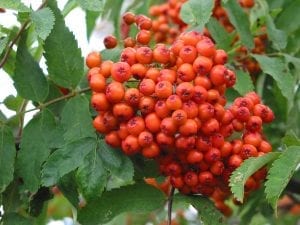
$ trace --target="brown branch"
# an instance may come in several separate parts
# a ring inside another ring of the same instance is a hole
[[[4,66],[8,59],[10,53],[12,49],[15,44],[19,39],[21,35],[26,28],[27,26],[30,22],[29,18],[28,20],[24,22],[17,34],[14,38],[10,43],[8,46],[6,51],[1,61],[0,62],[0,68],[2,68]],[[38,10],[42,9],[46,4],[47,2],[47,0],[45,1],[41,4],[37,10]]]
[[[168,197],[167,207],[168,209],[168,225],[171,225],[172,219],[172,214],[173,198],[175,190],[175,189],[176,188],[172,187]]]
[[[7,122],[14,118],[25,114],[33,111],[40,110],[51,105],[60,101],[68,99],[82,93],[87,92],[91,90],[90,87],[86,87],[86,88],[81,89],[77,91],[72,92],[66,95],[61,96],[57,98],[51,100],[32,109],[27,110],[25,111],[19,112],[17,113],[8,120],[7,121]]]
[[[4,66],[8,59],[10,53],[14,45],[19,39],[22,33],[26,28],[30,21],[28,19],[21,27],[16,36],[10,43],[8,46],[8,47],[0,63],[0,68],[2,68]]]

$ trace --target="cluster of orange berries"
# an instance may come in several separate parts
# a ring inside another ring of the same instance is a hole
[[[165,43],[156,43],[154,47],[150,47],[150,42],[155,34],[151,30],[154,22],[148,17],[131,13],[125,13],[123,19],[127,25],[135,23],[139,30],[135,38],[127,37],[124,41],[124,48],[120,54],[120,59],[117,63],[109,60],[103,61],[99,52],[92,52],[87,56],[86,63],[90,69],[87,76],[92,91],[91,104],[98,113],[93,122],[95,129],[104,136],[107,144],[120,149],[127,155],[141,154],[146,158],[155,159],[158,163],[160,172],[168,178],[164,192],[168,192],[168,182],[184,194],[201,194],[209,197],[215,201],[216,207],[226,215],[230,214],[232,210],[223,202],[231,195],[228,183],[231,173],[247,158],[260,156],[272,150],[271,146],[265,138],[262,129],[263,123],[269,123],[275,118],[271,109],[263,104],[256,93],[250,92],[244,97],[237,98],[230,107],[224,107],[227,103],[225,95],[226,89],[231,87],[235,84],[236,76],[234,72],[225,66],[228,57],[224,50],[218,49],[210,38],[198,32],[193,31],[180,33],[170,46]],[[258,188],[266,173],[266,169],[262,169],[248,179],[245,186],[246,194]],[[104,39],[104,43],[107,48],[114,48],[117,44],[116,37],[109,36]]]
[[[113,147],[120,147],[126,155],[142,154],[145,158],[153,158],[157,160],[162,174],[170,177],[171,184],[181,192],[187,194],[201,194],[209,196],[216,200],[216,206],[225,212],[229,209],[224,205],[224,201],[230,194],[228,187],[228,179],[233,170],[249,157],[256,157],[272,150],[271,146],[264,138],[262,132],[262,123],[272,122],[274,115],[270,108],[262,104],[259,97],[253,92],[235,100],[232,106],[226,110],[225,90],[235,84],[235,73],[224,66],[227,58],[226,52],[216,48],[211,39],[196,32],[181,33],[177,40],[169,47],[164,44],[157,44],[153,49],[146,45],[125,48],[121,53],[119,62],[101,61],[101,54],[93,52],[89,54],[87,58],[89,84],[93,92],[91,100],[92,106],[99,112],[93,123],[97,131],[105,135],[106,142]],[[248,191],[256,189],[264,176],[252,176],[247,182],[246,187]],[[234,131],[243,133],[242,138],[229,141],[230,137]]]

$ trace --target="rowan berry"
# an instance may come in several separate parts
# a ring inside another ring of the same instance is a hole
[[[134,23],[136,19],[135,18],[135,14],[134,14],[130,12],[126,12],[122,17],[126,24],[127,23],[129,25],[133,24]]]
[[[198,183],[198,177],[196,173],[191,171],[187,172],[184,176],[184,183],[189,186],[192,187],[197,185]]]
[[[160,148],[159,147],[156,143],[154,143],[150,144],[150,145],[143,148],[142,149],[142,155],[146,158],[154,158],[158,156],[159,156],[160,152]]]
[[[197,52],[196,48],[190,45],[187,45],[183,46],[181,50],[179,52],[179,56],[183,61],[185,63],[193,63],[197,56]]]
[[[122,84],[123,83],[115,82],[111,82],[111,83],[107,85],[105,93],[107,98],[109,102],[113,103],[117,103],[123,100],[125,93],[125,89]]]
[[[136,60],[140,63],[144,64],[148,64],[152,62],[153,57],[153,53],[151,48],[144,46],[137,48],[136,53]]]
[[[115,36],[110,35],[105,37],[103,43],[104,41],[104,44],[105,48],[109,49],[114,48],[117,46],[117,40]]]
[[[199,56],[194,60],[193,64],[193,68],[194,70],[198,75],[203,76],[209,73],[212,68],[213,64],[212,60],[211,59],[204,56]]]
[[[102,57],[101,57],[100,53],[96,52],[92,52],[88,54],[86,58],[86,64],[89,68],[98,67],[100,66],[102,61]]]
[[[91,99],[91,104],[95,110],[100,111],[106,111],[110,108],[110,104],[107,98],[106,99],[106,95],[102,93],[93,93]]]
[[[124,154],[131,155],[138,153],[140,150],[140,146],[139,146],[137,137],[133,136],[134,135],[130,135],[126,137],[125,140],[122,141],[122,150],[126,153]]]

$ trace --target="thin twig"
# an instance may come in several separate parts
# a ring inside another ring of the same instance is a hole
[[[168,197],[167,208],[168,206],[168,225],[171,225],[172,219],[172,214],[173,198],[175,190],[175,189],[176,188],[172,187]]]
[[[0,62],[0,68],[2,68],[4,66],[8,59],[10,53],[12,49],[15,44],[19,39],[21,35],[26,28],[29,23],[30,23],[30,19],[29,19],[25,21],[21,27],[17,34],[14,38],[10,43],[8,46],[6,51],[1,61]],[[41,9],[46,5],[47,1],[47,0],[45,1],[41,4],[37,10],[39,10]]]
[[[25,111],[19,112],[17,113],[8,120],[9,121],[14,118],[25,114],[33,111],[40,110],[51,105],[60,101],[68,99],[77,95],[91,90],[90,87],[86,87],[88,88],[84,88],[77,91],[72,92],[66,95],[61,96],[57,98],[51,100],[34,108]]]
[[[0,63],[0,68],[2,68],[7,61],[10,53],[14,45],[19,39],[22,33],[26,28],[30,21],[28,19],[21,27],[16,36],[10,43],[8,46],[8,47]]]

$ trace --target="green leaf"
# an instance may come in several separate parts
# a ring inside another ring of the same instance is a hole
[[[109,170],[113,175],[123,180],[130,182],[132,179],[134,174],[134,170],[132,162],[123,152],[118,149],[114,149],[108,145],[106,144],[104,140],[100,140],[99,143],[99,154],[104,164],[105,168]]]
[[[120,168],[119,168],[116,170],[109,170],[109,167],[107,167],[111,174],[109,181],[107,185],[107,189],[110,190],[114,188],[118,188],[125,185],[132,184],[133,182],[134,173],[134,169],[132,161],[126,156],[121,158],[122,160]]]
[[[11,212],[15,212],[19,209],[22,202],[19,189],[21,184],[21,180],[15,177],[14,179],[9,185],[6,189],[1,195],[1,204],[3,205],[3,209],[5,212],[7,214]]]
[[[15,156],[16,156],[15,141],[12,132],[10,128],[6,126],[0,126],[0,169],[1,173],[0,180],[0,193],[2,193],[5,189],[11,182],[13,179],[14,170]]]
[[[3,225],[31,225],[33,224],[31,220],[20,215],[21,214],[15,213],[5,213],[3,219]]]
[[[294,92],[293,94],[294,81],[292,76],[289,71],[288,72],[286,68],[283,59],[277,57],[273,57],[273,58],[267,56],[261,55],[256,55],[254,54],[253,56],[259,63],[264,73],[271,75],[274,80],[276,81],[278,86],[281,91],[283,96],[288,100],[289,104],[291,104],[293,100]]]
[[[284,4],[285,3],[290,1],[288,0],[289,1],[285,0],[267,0],[268,4],[270,8],[271,9],[275,9],[282,8]]]
[[[64,87],[69,88],[75,88],[84,74],[84,65],[83,58],[81,55],[81,51],[78,47],[77,41],[75,39],[73,34],[69,30],[66,26],[63,18],[56,4],[56,0],[48,0],[48,6],[53,12],[55,16],[55,24],[53,29],[50,34],[45,41],[44,47],[45,51],[44,55],[46,59],[46,65],[47,63],[50,78],[57,84]]]
[[[50,154],[50,150],[51,142],[56,141],[51,138],[54,134],[56,127],[56,123],[53,115],[49,111],[45,110],[33,118],[24,128],[19,153],[18,151],[17,165],[18,175],[23,178],[24,184],[24,188],[28,189],[31,192],[36,192],[40,186],[41,180],[40,173],[42,165]]]
[[[143,213],[152,211],[158,208],[163,207],[165,200],[164,194],[159,190],[144,183],[138,183],[133,185],[125,186],[119,189],[115,189],[111,191],[104,192],[100,198],[97,198],[87,204],[87,206],[80,210],[78,216],[78,221],[83,224],[88,225],[92,225],[105,223],[109,221],[118,215],[124,212],[132,212]]]
[[[287,146],[289,147],[290,146],[300,146],[300,140],[295,134],[291,133],[288,134],[282,138],[283,143]]]
[[[300,162],[300,146],[291,146],[284,150],[277,160],[274,161],[271,167],[267,176],[267,181],[265,184],[265,189],[266,197],[268,201],[272,206],[277,214],[277,202],[283,190],[284,190]]]
[[[3,102],[4,102],[5,106],[9,109],[14,111],[18,111],[23,101],[23,98],[19,96],[16,96],[16,97],[12,95],[10,95],[6,97]]]
[[[99,140],[99,153],[106,167],[111,171],[117,170],[120,168],[122,161],[123,156],[127,157],[118,149],[115,149],[110,146],[107,144],[106,144],[105,140],[101,139],[102,140]]]
[[[46,162],[43,167],[42,174],[42,184],[46,186],[50,186],[56,184],[61,177],[70,172],[74,170],[78,167],[83,163],[84,159],[91,151],[95,150],[96,146],[96,139],[87,137],[89,138],[85,138],[79,139],[73,142],[67,143],[64,147],[59,149],[52,153]]]
[[[53,28],[55,20],[55,18],[53,12],[47,7],[37,11],[33,11],[30,16],[31,19],[35,27],[35,30],[39,37],[43,40],[45,40],[48,36]]]
[[[187,196],[179,194],[174,195],[174,201],[178,201],[187,203],[192,205],[198,210],[200,218],[204,225],[225,225],[225,220],[222,214],[217,210],[212,202],[212,201],[205,197],[201,196]]]
[[[232,49],[231,48],[231,46],[233,42],[234,36],[234,34],[229,34],[225,29],[215,18],[211,17],[208,23],[207,22],[207,27],[214,40],[219,48],[226,50]]]
[[[42,70],[39,65],[34,59],[29,52],[26,45],[26,34],[23,34],[17,50],[16,62],[15,75],[13,76],[14,84],[17,90],[19,95],[27,99],[39,102],[43,102],[48,95],[49,87],[46,77],[44,75]]]
[[[59,189],[72,205],[76,208],[78,207],[79,199],[79,194],[76,180],[75,176],[75,172],[74,171],[65,175],[61,178],[60,179],[57,185]]]
[[[29,12],[30,10],[29,8],[24,5],[21,1],[22,0],[0,0],[0,8],[3,8],[15,10],[21,12]]]
[[[17,14],[17,18],[18,22],[20,22],[22,24],[26,23],[26,20],[27,22],[30,18],[30,12],[20,12]],[[28,45],[28,42],[27,43]]]
[[[93,30],[94,30],[96,23],[96,21],[100,14],[98,13],[100,12],[96,12],[87,10],[86,13],[86,22],[87,32],[87,36],[88,40],[89,40]]]
[[[80,5],[83,9],[91,11],[102,11],[103,9],[103,0],[88,0],[90,1],[84,0],[76,0],[79,6]]]
[[[180,12],[180,16],[182,20],[186,23],[195,27],[197,26],[200,30],[202,30],[207,22],[208,22],[211,15],[214,4],[214,2],[212,1],[189,0],[182,5]]]
[[[72,141],[87,137],[96,137],[94,129],[92,125],[92,120],[91,115],[89,111],[89,103],[87,99],[85,97],[81,96],[77,96],[68,101],[63,110],[62,113],[61,118],[62,116],[61,122],[65,131],[64,136],[65,140],[68,141]]]
[[[244,186],[248,178],[258,170],[264,166],[271,161],[277,158],[279,154],[280,153],[272,152],[259,157],[252,157],[244,161],[240,167],[235,170],[232,174],[230,178],[230,184],[231,190],[234,195],[234,196],[238,201],[243,202],[244,196]]]
[[[5,38],[0,39],[0,56],[2,53],[6,47],[9,41],[9,37],[5,37]]]
[[[296,31],[300,26],[300,13],[299,15],[300,7],[300,0],[293,0],[291,3],[284,7],[282,11],[278,16],[275,22],[277,27],[282,30],[289,33]]]
[[[284,31],[277,29],[273,21],[273,20],[270,15],[268,15],[266,16],[266,20],[267,32],[268,36],[272,42],[275,49],[280,50],[286,48],[287,44],[287,35]]]
[[[241,70],[236,70],[236,83],[233,88],[241,95],[244,95],[249,92],[254,90],[254,86],[249,73],[245,72]]]
[[[254,48],[254,45],[253,38],[250,31],[250,24],[249,19],[247,15],[236,0],[228,0],[224,5],[225,9],[227,10],[230,21],[233,24],[237,31],[240,36],[241,41],[244,45],[250,49]]]
[[[92,199],[96,197],[100,197],[106,185],[108,178],[108,173],[103,164],[102,160],[99,156],[97,150],[90,152],[85,159],[83,163],[78,169],[76,179],[77,177],[77,182],[80,189],[86,199],[88,200]]]

